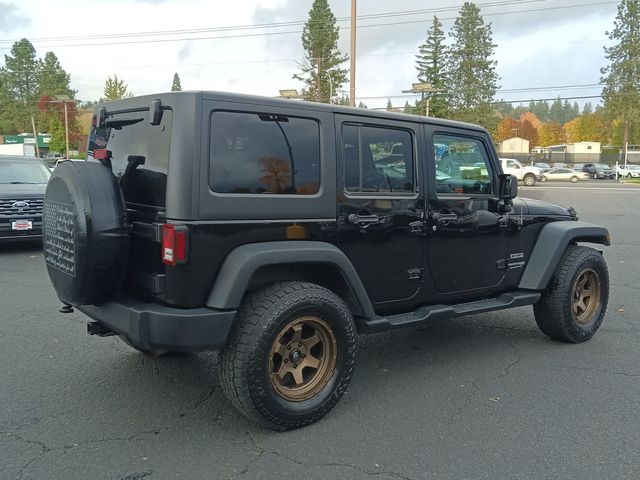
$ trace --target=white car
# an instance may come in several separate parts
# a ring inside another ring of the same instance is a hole
[[[524,185],[529,186],[535,185],[536,181],[542,180],[542,169],[534,166],[524,166],[517,159],[504,158],[500,158],[502,166],[503,173],[516,176],[518,180],[523,182]]]
[[[640,178],[640,165],[632,165],[626,164],[628,165],[618,165],[616,169],[618,175],[622,177],[629,178]]]

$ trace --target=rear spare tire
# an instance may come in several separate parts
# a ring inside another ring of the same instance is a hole
[[[72,305],[99,304],[109,299],[121,286],[127,266],[129,246],[129,227],[124,200],[117,179],[107,167],[99,163],[66,161],[59,164],[53,172],[48,183],[45,195],[43,217],[43,250],[49,276],[58,296],[62,301]]]

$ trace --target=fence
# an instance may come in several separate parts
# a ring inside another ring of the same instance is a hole
[[[611,167],[615,166],[617,161],[620,164],[624,163],[624,159],[619,151],[615,150],[606,150],[601,153],[569,153],[561,151],[523,154],[507,153],[499,154],[499,156],[506,158],[512,158],[517,160],[524,165],[530,165],[535,162],[542,162],[547,163],[552,166],[556,164],[572,165],[578,163],[600,163],[609,165]],[[627,157],[627,163],[632,164],[640,164],[640,151],[629,151]]]

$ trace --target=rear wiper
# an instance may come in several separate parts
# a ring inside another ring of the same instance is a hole
[[[125,126],[133,125],[141,122],[145,119],[141,118],[136,119],[118,120],[105,120],[103,125],[106,127],[111,128],[118,130]]]

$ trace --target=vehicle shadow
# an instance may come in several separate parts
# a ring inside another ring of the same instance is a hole
[[[0,255],[5,254],[26,253],[37,252],[42,251],[42,243],[40,239],[35,240],[13,241],[8,242],[4,242],[0,241]]]
[[[354,378],[347,398],[349,406],[341,409],[341,416],[361,415],[361,408],[374,402],[385,402],[391,388],[399,398],[410,397],[418,380],[427,386],[440,384],[443,378],[454,376],[472,378],[480,367],[498,374],[514,359],[514,351],[531,347],[533,342],[549,342],[531,323],[522,324],[478,315],[465,318],[435,323],[428,326],[359,337],[359,349]],[[113,350],[108,359],[101,357],[92,358],[91,365],[77,372],[78,380],[87,386],[89,391],[99,391],[90,385],[99,385],[101,394],[84,398],[80,403],[86,405],[90,412],[77,411],[76,415],[100,412],[112,417],[116,412],[131,411],[138,413],[127,417],[127,429],[144,432],[155,428],[188,429],[210,434],[214,431],[235,433],[239,428],[252,432],[266,431],[245,419],[225,400],[218,379],[218,357],[217,353],[178,354],[154,358],[138,353],[113,338]]]

